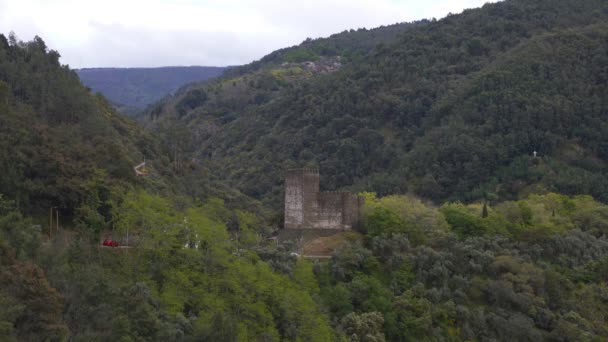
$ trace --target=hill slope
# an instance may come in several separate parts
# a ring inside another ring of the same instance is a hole
[[[141,110],[150,104],[175,91],[182,86],[193,82],[206,80],[221,75],[225,68],[221,67],[191,66],[187,67],[132,68],[89,68],[76,70],[83,83],[95,92],[100,92],[113,103],[137,110]]]
[[[604,201],[608,200],[607,160],[604,140],[607,122],[605,68],[607,3],[596,0],[574,1],[530,1],[511,0],[450,16],[440,21],[422,23],[403,31],[393,42],[379,45],[359,59],[353,60],[330,72],[316,72],[308,68],[308,63],[270,62],[252,66],[248,72],[226,77],[206,85],[191,86],[149,110],[149,124],[171,140],[166,127],[181,127],[192,133],[180,141],[186,153],[191,153],[247,194],[278,205],[281,192],[282,171],[293,166],[320,166],[326,188],[340,188],[353,184],[353,189],[372,190],[382,194],[411,191],[437,201],[448,199],[471,200],[484,197],[514,198],[531,191],[555,190],[570,193],[590,193]],[[535,160],[529,158],[536,149],[542,157]]]
[[[10,41],[0,36],[0,104],[2,113],[0,127],[0,163],[4,172],[0,180],[0,192],[9,198],[16,200],[19,207],[29,213],[47,212],[50,206],[58,206],[69,215],[90,196],[94,186],[106,187],[112,184],[126,184],[136,182],[132,167],[147,155],[152,158],[159,153],[157,144],[133,122],[118,115],[104,98],[90,94],[81,84],[77,74],[58,64],[58,52],[48,50],[44,42],[39,37],[30,42],[19,42],[12,36]]]
[[[49,50],[39,37],[28,43],[0,35],[0,166],[0,272],[0,335],[3,341],[73,340],[77,341],[238,340],[282,340],[329,341],[336,335],[311,293],[292,278],[273,271],[253,250],[263,242],[259,235],[265,227],[260,217],[228,201],[244,197],[209,177],[191,176],[190,167],[175,171],[167,157],[169,151],[135,122],[118,114],[102,96],[91,94],[80,82],[75,72],[59,64],[59,53]],[[150,172],[149,178],[136,177],[132,168],[146,156]],[[101,239],[111,239],[127,246],[116,248],[101,245]],[[311,268],[302,264],[300,274],[309,279],[313,277]],[[290,265],[295,266],[296,258],[290,258]]]
[[[185,194],[201,199],[213,196],[221,197],[234,204],[250,205],[251,201],[210,176],[201,178],[198,171],[193,178],[193,168],[187,167],[177,174],[168,158],[172,151],[134,121],[117,113],[112,106],[103,96],[93,95],[82,85],[76,73],[59,64],[57,51],[49,50],[39,37],[30,42],[19,42],[13,37],[7,40],[3,35],[0,40],[0,156],[3,173],[0,179],[0,194],[14,201],[23,212],[33,215],[47,214],[50,207],[58,207],[66,219],[77,218],[77,209],[92,201],[99,204],[98,210],[109,217],[108,208],[100,204],[110,199],[114,190],[142,186],[152,191],[167,194]],[[133,167],[145,159],[152,174],[145,181],[136,177]]]
[[[338,58],[342,53],[321,55],[313,61],[275,59],[206,85],[189,86],[148,113],[165,143],[159,144],[130,120],[118,116],[101,96],[91,95],[39,38],[27,44],[0,36],[0,152],[0,300],[0,335],[8,340],[141,341],[337,341],[371,339],[381,341],[438,340],[603,341],[607,338],[608,296],[608,207],[587,196],[533,195],[511,202],[444,203],[440,208],[410,195],[380,197],[367,192],[360,234],[351,234],[328,259],[316,264],[295,257],[289,243],[278,245],[263,238],[267,225],[254,213],[226,205],[219,197],[223,178],[275,204],[281,186],[280,167],[319,162],[326,171],[324,182],[337,186],[353,180],[357,187],[399,192],[401,184],[433,198],[485,195],[523,195],[532,185],[561,187],[572,192],[601,189],[602,183],[583,188],[604,172],[606,30],[603,2],[511,2],[412,28],[394,42],[352,58]],[[77,219],[47,237],[46,226],[22,216],[19,209],[46,223],[48,207],[59,203]],[[496,23],[514,36],[499,31],[497,38],[468,39],[467,30],[493,31],[467,22]],[[112,227],[111,238],[130,237],[128,248],[99,247],[102,227]],[[132,166],[144,156],[152,159],[153,177],[134,179]],[[529,157],[529,147],[539,148],[540,157]],[[566,172],[584,172],[584,177],[574,178]]]

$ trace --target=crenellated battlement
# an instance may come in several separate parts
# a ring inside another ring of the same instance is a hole
[[[363,198],[346,191],[319,191],[319,169],[315,168],[288,169],[285,182],[285,215],[284,228],[297,229],[309,228],[346,230],[351,229],[359,223],[361,208],[363,204]]]
[[[290,173],[296,173],[298,172],[310,174],[314,174],[318,175],[319,173],[319,169],[317,168],[293,168],[286,170]]]

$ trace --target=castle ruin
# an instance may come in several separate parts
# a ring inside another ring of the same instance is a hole
[[[348,192],[319,192],[320,179],[318,169],[292,169],[288,170],[285,183],[284,229],[323,229],[348,230],[358,225],[364,198]]]

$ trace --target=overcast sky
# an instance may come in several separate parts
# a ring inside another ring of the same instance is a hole
[[[277,49],[298,44],[308,37],[314,38],[323,37],[348,29],[367,28],[434,17],[438,19],[449,13],[460,13],[463,9],[478,7],[491,0],[251,0],[104,0],[97,1],[80,0],[0,0],[0,32],[6,35],[13,30],[21,40],[29,40],[38,34],[52,48],[62,55],[61,62],[74,68],[89,67],[149,67],[173,65],[198,65],[219,66],[243,64],[256,60]]]

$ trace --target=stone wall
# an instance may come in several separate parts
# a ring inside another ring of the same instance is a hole
[[[284,229],[329,229],[346,230],[355,227],[359,222],[361,208],[363,204],[363,198],[347,192],[319,192],[319,173],[317,169],[292,169],[287,172],[285,183],[285,214]]]
[[[310,228],[314,228],[346,229],[348,228],[343,226],[343,204],[342,193],[336,192],[318,192],[319,216],[315,225]]]
[[[302,227],[311,227],[315,225],[318,220],[319,211],[319,207],[317,195],[319,192],[319,187],[320,177],[318,169],[303,169],[302,175],[303,179],[302,185],[303,187],[303,216],[304,218]]]
[[[360,224],[361,211],[364,204],[364,198],[361,196],[352,195],[351,193],[343,193],[343,204],[342,208],[343,212],[343,224],[352,228],[356,227]]]
[[[284,228],[301,228],[305,223],[304,213],[309,212],[311,208],[314,208],[314,200],[311,195],[319,192],[319,188],[318,181],[319,177],[318,170],[310,169],[294,169],[288,170],[285,182],[285,209]],[[304,210],[305,202],[308,210]]]

